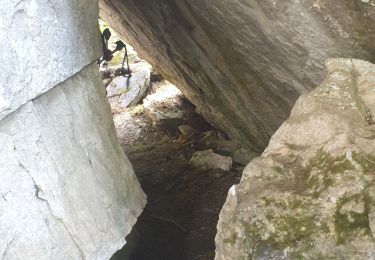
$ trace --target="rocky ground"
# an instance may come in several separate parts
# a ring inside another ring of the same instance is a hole
[[[127,239],[127,245],[114,255],[112,259],[166,260],[171,259],[213,259],[215,250],[214,240],[219,213],[230,187],[240,181],[242,169],[254,155],[244,152],[235,141],[230,140],[222,133],[214,128],[195,112],[195,108],[174,85],[162,79],[161,75],[154,71],[148,63],[140,58],[128,47],[132,56],[130,60],[131,77],[127,78],[119,75],[120,64],[112,61],[101,65],[100,70],[111,107],[117,134],[125,153],[132,164],[143,189],[148,198],[147,206]],[[110,41],[119,40],[114,32]]]
[[[219,212],[224,202],[229,188],[234,184],[239,182],[242,166],[235,163],[229,171],[218,169],[196,167],[189,162],[195,151],[213,148],[215,152],[223,154],[230,153],[229,149],[233,142],[226,140],[222,134],[215,130],[202,118],[194,113],[194,108],[181,94],[173,95],[180,92],[168,83],[154,83],[151,92],[151,99],[146,97],[145,105],[139,105],[133,108],[122,109],[117,106],[113,107],[116,130],[123,148],[134,168],[143,189],[148,197],[148,204],[128,238],[128,244],[111,259],[164,259],[214,259],[214,239]],[[162,114],[163,110],[163,116],[177,116],[177,118],[171,118],[155,119],[155,113]],[[146,105],[155,104],[152,111]],[[173,93],[169,97],[165,93]],[[178,119],[179,111],[182,117]]]

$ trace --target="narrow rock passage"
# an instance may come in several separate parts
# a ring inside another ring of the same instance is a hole
[[[131,109],[115,110],[114,119],[117,132],[123,148],[134,168],[142,187],[148,198],[147,206],[134,227],[132,232],[127,238],[127,245],[113,256],[112,260],[123,259],[139,260],[196,259],[214,259],[214,240],[219,212],[224,202],[229,188],[240,180],[241,166],[235,164],[230,172],[226,172],[219,170],[201,169],[191,166],[188,162],[195,150],[205,150],[211,147],[217,152],[223,153],[232,144],[195,113],[192,105],[183,98],[176,97],[171,100],[163,103],[164,110],[168,110],[168,105],[176,106],[183,111],[183,120],[171,120],[155,124],[141,106]],[[195,129],[194,134],[185,138],[179,134],[178,127],[183,124],[188,125]],[[162,82],[156,92],[163,90]]]

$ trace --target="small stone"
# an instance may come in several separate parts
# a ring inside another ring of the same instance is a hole
[[[154,122],[154,123],[158,122],[162,120],[179,120],[183,118],[183,112],[179,105],[182,94],[180,90],[179,90],[173,85],[167,82],[165,84],[163,83],[158,90],[154,93],[147,96],[143,101],[144,107],[146,112],[149,116]]]
[[[198,131],[192,127],[188,125],[180,125],[178,128],[180,132],[184,138],[190,138],[194,136],[194,135],[198,133]]]
[[[122,107],[126,107],[133,106],[137,105],[145,94],[147,90],[150,85],[150,81],[149,77],[150,73],[150,69],[146,66],[138,66],[133,70],[130,78],[122,76],[118,76],[113,79],[111,83],[107,87],[107,96],[111,104],[115,103],[120,105]]]
[[[195,167],[207,169],[220,169],[224,171],[229,171],[232,167],[232,158],[230,157],[224,156],[214,153],[212,149],[207,150],[195,152],[189,163],[195,166]]]

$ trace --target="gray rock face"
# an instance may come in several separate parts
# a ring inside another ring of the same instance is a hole
[[[180,88],[190,101],[195,104],[202,115],[233,138],[255,150],[262,151],[268,143],[270,137],[287,117],[297,97],[319,84],[322,80],[325,60],[332,57],[353,57],[375,62],[375,4],[375,0],[332,1],[310,0],[283,1],[267,0],[184,0],[176,1],[162,0],[158,1],[138,0],[100,0],[101,16],[112,25],[127,41],[167,79]]]
[[[115,134],[110,108],[95,64],[91,65],[100,54],[100,41],[97,24],[98,6],[91,1],[40,1],[0,1],[0,42],[2,46],[0,71],[0,259],[108,259],[125,244],[125,237],[130,231],[145,203],[145,196],[141,190],[131,165],[123,153]]]
[[[0,254],[6,259],[109,259],[111,255],[125,244],[124,236],[130,231],[145,203],[145,197],[141,190],[130,163],[125,157],[117,140],[112,124],[111,112],[102,86],[99,80],[96,65],[91,66],[38,98],[27,103],[0,122],[0,171],[1,175],[0,188]]]
[[[245,169],[240,184],[232,187],[220,215],[216,240],[216,259],[359,259],[375,259],[375,228],[375,122],[373,118],[375,110],[375,65],[364,61],[345,59],[332,59],[327,62],[327,77],[319,87],[299,99],[293,109],[290,117],[273,136],[268,147],[260,157],[253,159]]]
[[[0,74],[0,120],[7,115],[32,99],[44,93],[88,65],[94,60],[101,56],[101,47],[99,31],[97,24],[98,14],[98,4],[90,0],[74,1],[41,0],[29,1],[10,0],[0,2],[0,45],[4,47],[1,53]]]

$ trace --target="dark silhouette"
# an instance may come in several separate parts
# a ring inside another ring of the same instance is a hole
[[[127,77],[127,88],[129,85],[129,83],[131,75],[131,71],[129,66],[129,62],[127,48],[125,43],[120,40],[116,41],[116,46],[114,50],[110,50],[108,47],[108,43],[111,36],[111,32],[107,27],[101,34],[102,47],[103,51],[103,57],[99,58],[97,62],[99,66],[104,61],[109,61],[113,58],[113,54],[122,50],[123,49],[125,49],[124,57],[122,62],[122,66],[119,74],[125,77]],[[126,62],[126,69],[125,66],[125,60]]]

